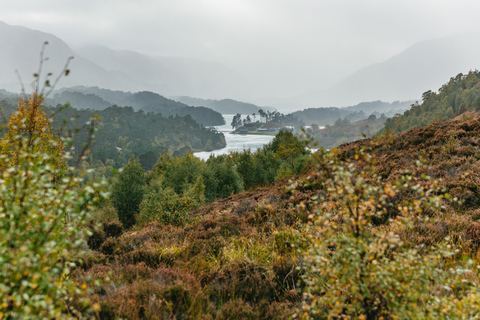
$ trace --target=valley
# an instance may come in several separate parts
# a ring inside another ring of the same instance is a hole
[[[478,30],[469,33],[435,32],[419,28],[415,22],[441,16],[442,2],[423,10],[398,3],[385,7],[367,2],[347,8],[336,3],[317,3],[191,2],[155,4],[128,6],[121,0],[108,12],[123,8],[123,19],[83,19],[105,11],[105,4],[76,6],[79,15],[71,17],[71,3],[51,8],[50,14],[61,14],[59,34],[66,35],[70,24],[86,25],[76,35],[89,34],[88,39],[104,39],[99,43],[69,43],[52,33],[0,21],[0,307],[0,319],[220,319],[256,320],[297,319],[478,319],[480,315],[480,85]],[[25,16],[28,21],[47,21],[49,17],[38,8]],[[395,22],[411,21],[411,30],[399,37]],[[448,8],[451,30],[462,25]],[[474,7],[461,13],[465,24]],[[369,19],[376,24],[363,29]]]

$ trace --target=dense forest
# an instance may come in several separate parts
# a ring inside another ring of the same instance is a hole
[[[83,109],[79,110],[71,107],[45,107],[46,114],[53,115],[52,127],[59,132],[72,133],[80,128],[84,128],[74,135],[73,144],[80,151],[90,132],[83,127],[87,121],[97,115],[99,120],[94,120],[96,129],[95,142],[88,156],[90,162],[104,165],[108,162],[112,168],[119,168],[126,164],[131,157],[139,158],[144,169],[151,169],[161,154],[171,154],[175,156],[180,156],[192,151],[209,151],[225,147],[226,143],[223,134],[211,129],[201,126],[188,115],[184,116],[171,116],[167,117],[151,112],[135,111],[130,107],[120,107],[114,106],[101,110]],[[16,96],[12,95],[9,101],[5,100],[0,101],[4,125],[17,106],[11,103],[17,100]]]
[[[430,90],[422,94],[422,104],[414,103],[410,109],[403,114],[399,114],[387,120],[383,132],[389,132],[393,134],[397,134],[416,127],[426,126],[436,121],[443,121],[450,120],[466,112],[477,112],[480,108],[480,71],[471,71],[467,74],[459,74],[453,77],[436,92]]]
[[[205,107],[192,107],[176,101],[168,99],[156,93],[146,91],[133,93],[103,89],[96,87],[88,87],[79,86],[75,87],[62,89],[55,93],[52,98],[46,100],[46,104],[53,106],[70,102],[73,107],[80,109],[87,109],[102,110],[113,105],[120,106],[128,106],[137,111],[142,110],[145,112],[159,113],[166,117],[178,115],[183,116],[189,115],[201,125],[208,126],[223,125],[225,121],[220,113]]]
[[[161,154],[183,155],[188,152],[199,151],[209,151],[222,148],[226,145],[223,134],[200,125],[189,116],[176,116],[164,117],[160,114],[148,113],[141,111],[135,111],[130,107],[120,107],[115,106],[99,111],[66,108],[56,109],[50,108],[49,112],[55,112],[53,127],[61,130],[65,121],[67,125],[64,130],[71,131],[80,127],[96,114],[99,118],[96,125],[98,130],[95,135],[95,143],[91,151],[91,157],[93,161],[100,161],[105,164],[109,160],[113,160],[117,169],[127,163],[132,156],[138,157],[145,169],[151,169]],[[86,138],[87,132],[82,132],[74,138],[74,144],[78,150]]]

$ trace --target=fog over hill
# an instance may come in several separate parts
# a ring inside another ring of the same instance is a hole
[[[123,72],[134,79],[148,83],[157,88],[157,92],[166,95],[187,95],[205,98],[220,98],[228,96],[237,96],[240,88],[245,87],[248,83],[242,75],[217,62],[197,60],[192,58],[152,56],[133,51],[123,50],[114,50],[103,46],[89,45],[76,49],[81,55],[110,71]]]
[[[175,57],[159,57],[151,56],[132,51],[119,51],[100,46],[85,46],[75,51],[63,40],[51,34],[19,26],[12,26],[0,21],[0,42],[2,46],[0,53],[0,87],[12,91],[20,91],[20,85],[15,74],[15,70],[19,71],[23,80],[28,85],[33,78],[32,74],[38,70],[40,50],[45,41],[49,42],[44,55],[50,59],[43,65],[45,73],[52,72],[58,75],[69,56],[74,56],[69,67],[72,71],[70,75],[61,81],[60,87],[69,87],[79,85],[96,86],[107,89],[127,91],[151,91],[166,95],[178,94],[205,97],[222,97],[234,95],[245,82],[239,74],[218,63],[187,58]]]
[[[20,85],[15,74],[15,70],[18,70],[26,86],[28,86],[33,79],[33,73],[38,70],[40,51],[42,45],[46,40],[49,44],[44,55],[50,59],[44,63],[44,70],[45,74],[52,71],[55,75],[59,74],[68,58],[72,56],[75,57],[71,62],[69,67],[72,71],[70,75],[62,79],[61,86],[69,86],[83,84],[96,85],[107,88],[115,88],[121,90],[143,90],[148,89],[148,85],[134,80],[126,74],[116,71],[109,71],[90,61],[82,57],[75,52],[62,40],[51,34],[18,26],[11,26],[0,21],[0,42],[2,45],[0,52],[0,87],[12,91],[19,91]]]
[[[20,86],[14,71],[18,69],[25,83],[29,84],[32,79],[32,75],[38,68],[40,48],[45,41],[49,42],[45,55],[51,59],[45,63],[45,72],[59,73],[68,57],[74,56],[70,66],[72,74],[61,81],[60,87],[69,87],[80,85],[135,92],[142,91],[149,91],[168,96],[185,96],[201,98],[197,103],[208,104],[212,108],[220,107],[226,110],[238,105],[227,98],[252,102],[250,106],[243,104],[245,108],[267,105],[288,112],[305,108],[330,107],[339,107],[358,104],[363,101],[400,101],[420,99],[422,93],[428,90],[437,90],[450,76],[480,68],[480,34],[463,34],[419,42],[414,44],[402,52],[381,63],[370,65],[353,73],[326,90],[319,89],[312,83],[312,88],[301,95],[286,99],[280,99],[283,92],[279,91],[278,96],[259,100],[246,98],[256,96],[261,87],[255,79],[255,74],[244,75],[218,62],[182,57],[162,57],[124,50],[114,50],[104,46],[92,45],[80,47],[74,50],[65,42],[52,34],[0,22],[0,42],[2,46],[0,53],[0,88],[18,92]]]
[[[255,105],[255,104],[238,101],[231,99],[223,99],[219,100],[205,99],[195,98],[184,96],[180,96],[178,97],[171,97],[172,99],[183,103],[189,105],[199,107],[197,106],[202,106],[207,107],[215,111],[219,112],[223,114],[248,114],[257,113],[261,109],[264,111],[275,111],[275,108]]]
[[[327,90],[313,89],[300,96],[289,99],[282,102],[282,108],[294,104],[298,107],[343,106],[354,104],[363,101],[381,100],[386,101],[420,99],[422,93],[429,90],[435,91],[449,78],[459,73],[467,73],[471,70],[480,69],[480,34],[462,34],[415,43],[404,51],[381,63],[374,64],[358,71],[345,78]]]

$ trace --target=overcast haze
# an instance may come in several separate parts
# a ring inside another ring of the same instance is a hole
[[[403,0],[399,1],[387,0],[327,0],[172,0],[168,1],[126,0],[87,0],[81,1],[59,0],[24,0],[10,1],[0,0],[0,20],[13,25],[19,25],[51,33],[61,38],[74,47],[89,44],[100,44],[116,49],[127,49],[155,55],[190,57],[218,62],[240,73],[255,77],[263,86],[254,95],[258,97],[281,98],[299,95],[313,88],[327,88],[348,75],[370,64],[384,61],[401,52],[416,42],[466,32],[480,32],[480,23],[477,16],[480,11],[480,1],[476,0]]]

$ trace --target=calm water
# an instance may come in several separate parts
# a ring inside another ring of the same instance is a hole
[[[274,137],[273,135],[250,135],[231,134],[232,129],[231,124],[234,115],[223,115],[224,119],[225,117],[226,124],[222,126],[215,127],[218,131],[223,133],[225,137],[227,146],[225,148],[209,152],[197,152],[193,154],[202,159],[206,160],[211,154],[215,155],[219,155],[228,153],[231,151],[239,151],[250,148],[250,149],[255,150],[270,142]]]

